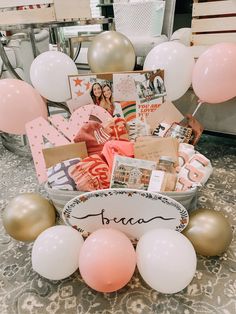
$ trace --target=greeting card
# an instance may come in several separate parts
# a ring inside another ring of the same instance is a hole
[[[71,98],[74,99],[76,99],[83,95],[89,91],[92,85],[92,80],[96,80],[96,75],[82,76],[76,76],[72,75],[74,76],[69,76],[69,82],[71,94]]]
[[[156,169],[157,163],[152,161],[143,160],[116,155],[113,164],[113,169],[111,179],[110,188],[131,188],[147,190],[149,183],[152,171]]]
[[[112,75],[112,74],[102,73],[104,74],[89,75],[73,76],[69,76],[69,82],[72,100],[73,98],[77,101],[67,102],[69,107],[71,112],[72,112],[81,106],[92,104],[98,105],[106,110],[113,115],[115,107],[113,100]]]
[[[166,94],[166,90],[164,84],[164,71],[162,70],[157,70],[155,71],[148,71],[138,75],[134,76],[135,84],[138,97],[140,103],[148,103],[153,100],[160,101],[160,98],[164,97]]]
[[[137,93],[135,83],[135,77],[139,76],[141,72],[138,72],[134,73],[117,73],[113,74],[114,97],[115,101],[135,101],[137,98]]]
[[[157,70],[155,71],[148,71],[134,77],[136,89],[137,96],[136,101],[137,99],[137,104],[136,117],[141,120],[145,122],[147,116],[152,114],[164,101],[164,96],[166,96],[166,90],[164,84],[164,70]]]
[[[166,92],[164,84],[164,70],[157,70],[155,71],[147,71],[115,73],[102,73],[87,75],[69,76],[69,82],[72,99],[67,102],[67,104],[71,112],[82,106],[93,103],[100,106],[109,112],[111,115],[124,118],[129,123],[133,120],[137,119],[144,122],[146,117],[157,109],[163,101]]]

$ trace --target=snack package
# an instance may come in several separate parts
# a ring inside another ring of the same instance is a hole
[[[177,139],[180,143],[187,143],[191,140],[192,134],[192,129],[188,127],[181,126],[180,124],[175,122],[170,125],[170,124],[163,122],[161,123],[160,123],[152,133],[152,135],[160,137],[173,137]]]
[[[163,122],[159,124],[152,132],[152,134],[153,136],[164,137],[168,129],[169,130],[171,126],[171,125],[167,123]]]
[[[191,139],[192,132],[192,128],[182,126],[177,123],[173,123],[170,127],[165,133],[163,137],[173,137],[177,139],[180,143],[188,143]]]
[[[103,161],[99,155],[95,154],[82,160],[81,162],[71,169],[70,173],[69,173],[75,182],[77,190],[82,191],[90,191],[109,188],[110,180],[110,172],[107,164]]]
[[[52,189],[69,190],[76,190],[75,182],[74,181],[70,175],[70,173],[74,167],[74,166],[78,164],[81,160],[80,158],[75,158],[73,159],[67,160],[57,164],[47,169],[48,183]]]
[[[195,117],[194,118],[191,114],[187,114],[184,119],[180,122],[180,125],[187,127],[192,129],[192,135],[190,140],[189,143],[193,145],[196,145],[199,140],[204,129],[204,127],[197,121]]]

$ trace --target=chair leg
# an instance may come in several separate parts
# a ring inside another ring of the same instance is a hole
[[[143,70],[143,66],[139,64],[138,64],[137,60],[138,61],[137,55],[136,57],[134,70],[137,71],[142,71]]]

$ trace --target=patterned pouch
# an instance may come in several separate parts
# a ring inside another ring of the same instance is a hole
[[[53,189],[68,190],[76,190],[76,187],[74,181],[70,175],[69,173],[73,170],[72,169],[82,160],[79,158],[74,158],[76,159],[72,159],[64,161],[53,166],[47,169],[48,182],[49,186]]]
[[[107,164],[103,161],[99,155],[95,154],[84,159],[76,166],[71,170],[70,175],[74,180],[76,185],[76,189],[80,191],[92,191],[96,190],[109,188],[110,182],[110,172]]]

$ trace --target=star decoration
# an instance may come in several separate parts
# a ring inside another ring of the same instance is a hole
[[[79,86],[77,85],[81,86],[81,83],[84,81],[79,79],[79,78],[73,79],[74,83],[75,81],[75,86]]]
[[[79,91],[75,94],[77,94],[77,96],[79,96],[83,95],[83,93]]]
[[[91,85],[90,86],[90,82],[86,82],[88,83],[85,83],[86,90],[88,90],[89,89]]]

